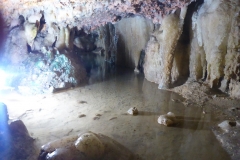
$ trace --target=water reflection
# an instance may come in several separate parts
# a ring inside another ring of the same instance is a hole
[[[202,109],[198,107],[186,107],[180,102],[184,99],[177,94],[169,91],[159,90],[156,84],[147,81],[143,76],[127,72],[120,73],[120,74],[114,76],[116,77],[112,79],[105,85],[112,86],[111,90],[115,90],[114,95],[119,98],[114,99],[125,103],[122,104],[132,107],[137,107],[139,110],[139,116],[133,116],[125,115],[122,127],[126,132],[120,131],[117,133],[112,132],[112,135],[135,153],[139,154],[140,158],[153,160],[178,159],[186,160],[199,159],[209,160],[212,159],[230,159],[227,153],[223,149],[213,134],[210,129],[212,122],[212,118],[211,114],[202,114]],[[158,124],[157,121],[159,115],[168,113],[166,112],[173,112],[177,117],[177,124],[172,127],[166,127]],[[116,122],[115,125],[121,125]],[[177,102],[172,100],[178,100]]]
[[[133,71],[116,70],[118,72],[111,72],[102,79],[94,81],[88,85],[51,95],[37,101],[33,100],[33,105],[30,100],[25,103],[19,101],[6,103],[9,108],[11,115],[15,115],[17,108],[19,113],[23,113],[18,110],[25,108],[31,108],[31,112],[28,112],[21,117],[29,130],[39,141],[40,146],[50,141],[69,135],[75,135],[83,131],[90,131],[103,134],[115,140],[135,154],[141,159],[146,160],[190,160],[194,159],[209,160],[222,160],[231,159],[223,149],[211,131],[210,128],[214,120],[210,109],[206,110],[207,114],[203,114],[202,108],[198,107],[186,107],[180,102],[184,99],[174,92],[159,90],[157,85],[146,80],[142,74],[134,74]],[[157,120],[159,116],[172,111],[176,116],[177,122],[176,126],[168,127],[158,124]],[[139,115],[133,116],[126,114],[127,110],[132,107],[136,107],[139,111]],[[81,113],[86,116],[80,118]]]

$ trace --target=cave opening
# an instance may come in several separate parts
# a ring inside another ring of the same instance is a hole
[[[0,31],[0,140],[0,156],[8,160],[54,160],[70,160],[74,159],[95,160],[112,160],[121,159],[126,160],[171,159],[240,159],[239,134],[240,120],[239,104],[240,88],[239,78],[240,64],[238,27],[240,6],[238,1],[230,0],[225,2],[220,0],[175,0],[171,1],[161,0],[134,1],[128,0],[101,1],[53,0],[43,0],[35,2],[27,0],[14,3],[10,1],[1,2]]]

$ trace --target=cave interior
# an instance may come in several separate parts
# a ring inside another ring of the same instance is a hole
[[[235,160],[240,159],[240,24],[240,0],[234,0],[83,0],[21,0],[17,2],[13,0],[0,1],[0,157],[6,160],[126,160],[204,159]]]

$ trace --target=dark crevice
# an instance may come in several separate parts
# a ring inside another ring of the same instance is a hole
[[[233,122],[229,122],[229,124],[231,127],[235,127],[236,126],[236,122],[234,120]]]
[[[27,45],[27,51],[29,54],[32,50],[30,45],[28,43]]]
[[[220,88],[221,87],[221,83],[224,79],[224,77],[220,77],[216,85],[216,88]]]
[[[44,27],[45,23],[46,25],[44,14],[42,14],[42,16],[40,20],[40,24],[38,32],[42,32],[41,31]]]
[[[230,79],[229,81],[228,79],[226,87],[226,92],[230,91],[229,90]]]

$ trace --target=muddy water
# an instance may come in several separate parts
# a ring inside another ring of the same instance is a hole
[[[207,111],[208,114],[203,114],[202,108],[196,107],[185,107],[181,102],[182,98],[175,93],[157,89],[157,85],[146,81],[142,75],[136,75],[131,72],[126,72],[120,71],[119,74],[113,74],[103,81],[98,81],[92,84],[66,91],[47,95],[41,95],[33,97],[24,97],[15,93],[2,96],[3,100],[8,106],[9,113],[11,118],[21,118],[26,125],[30,133],[36,140],[38,147],[47,142],[53,140],[69,135],[73,135],[83,131],[91,131],[104,134],[112,138],[120,143],[134,153],[138,155],[139,159],[148,160],[164,160],[168,159],[185,160],[204,160],[221,160],[230,159],[226,152],[222,148],[210,129],[212,123],[214,123],[214,119],[210,113],[212,111]],[[167,127],[157,124],[158,115],[165,114],[170,111],[177,115],[178,124],[173,127]],[[137,107],[139,111],[139,115],[135,116],[127,115],[126,112],[131,107]]]

